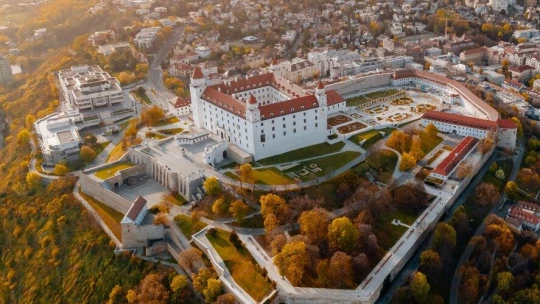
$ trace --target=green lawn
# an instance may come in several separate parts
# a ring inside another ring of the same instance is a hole
[[[263,159],[259,160],[258,163],[265,166],[269,165],[285,163],[291,162],[313,157],[322,156],[326,154],[338,152],[344,147],[345,143],[341,142],[331,145],[323,143],[302,148],[278,155]]]
[[[396,89],[389,89],[391,90],[378,91],[354,97],[347,99],[346,104],[346,106],[357,106],[369,101],[372,100],[396,94],[400,91]]]
[[[179,122],[181,121],[176,117],[171,117],[160,121],[156,123],[153,127],[158,127],[167,125]]]
[[[207,226],[206,224],[200,221],[196,221],[194,224],[192,220],[189,216],[182,214],[181,214],[174,217],[174,222],[178,225],[182,232],[188,239],[194,234],[202,229]]]
[[[129,126],[129,125],[131,121],[130,119],[124,121],[120,123],[119,122],[119,126],[122,131]]]
[[[386,183],[392,178],[394,170],[397,164],[398,156],[394,152],[385,149],[381,149],[374,152],[368,155],[365,162],[361,163],[357,167],[353,168],[353,172],[356,172],[362,174],[368,171],[377,178],[380,182]]]
[[[117,238],[121,240],[122,235],[120,222],[125,215],[108,206],[88,195],[82,192],[79,187],[79,193],[92,207],[96,211],[103,221],[110,229]]]
[[[435,138],[431,138],[425,133],[427,132],[419,132],[422,142],[421,143],[421,148],[424,153],[427,154],[443,141],[443,139],[440,135]]]
[[[276,185],[293,184],[294,180],[280,171],[280,170],[274,167],[267,167],[269,168],[257,169],[253,170],[256,181],[256,184],[272,185]],[[225,175],[233,179],[238,180],[238,176],[232,172],[226,172]]]
[[[236,221],[230,224],[233,226],[248,228],[264,228],[264,221],[262,215],[259,214],[245,219],[241,223]]]
[[[132,95],[140,102],[144,104],[149,105],[153,103],[151,101],[145,92],[141,94],[136,90],[132,90],[134,91],[131,91]]]
[[[394,225],[391,223],[393,219],[397,219],[406,224],[411,225],[417,218],[419,214],[410,213],[406,213],[399,210],[391,212],[386,212],[378,215],[373,225],[373,231],[377,238],[381,247],[386,250],[390,250],[407,230],[408,228],[404,226],[400,225]]]
[[[162,133],[168,135],[174,135],[180,133],[184,131],[184,129],[180,128],[172,128],[170,129],[162,129],[157,131],[157,132]]]
[[[209,241],[222,259],[227,267],[236,283],[256,301],[260,301],[272,291],[270,283],[268,279],[264,278],[261,272],[256,266],[256,262],[247,249],[243,247],[239,248],[235,248],[229,241],[229,237],[230,233],[218,229],[215,237],[208,234],[206,236]]]
[[[361,145],[364,149],[368,149],[380,140],[384,138],[383,137],[380,132],[384,132],[386,137],[387,136],[396,129],[394,128],[383,128],[385,129],[373,130],[372,130],[355,135],[352,136],[348,139],[358,145],[364,140],[367,140]]]
[[[230,163],[225,165],[220,168],[221,169],[233,169],[237,167],[238,165],[239,167],[239,164],[233,161],[234,162],[230,162]]]
[[[110,141],[106,141],[108,142],[99,143],[92,146],[91,147],[98,156],[110,143]]]
[[[344,166],[359,156],[360,154],[359,152],[349,151],[339,153],[337,154],[328,156],[315,159],[308,161],[302,162],[298,165],[285,171],[295,173],[305,170],[309,171],[310,173],[306,175],[302,175],[296,174],[299,179],[305,181],[318,177],[324,176]],[[312,164],[316,164],[321,170],[317,172],[313,172],[310,169]]]
[[[96,171],[95,176],[104,180],[113,176],[119,171],[125,169],[133,167],[135,165],[129,162],[121,162],[119,163]]]

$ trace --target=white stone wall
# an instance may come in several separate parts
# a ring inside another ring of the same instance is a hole
[[[141,226],[134,224],[122,224],[122,243],[125,248],[137,248],[141,247],[146,246],[149,240],[163,239],[165,235],[164,229],[163,225],[141,225]]]
[[[517,140],[517,128],[513,129],[499,128],[498,133],[498,137],[497,146],[506,149],[515,149]]]
[[[131,206],[132,202],[109,190],[102,187],[102,185],[96,180],[84,173],[80,174],[80,178],[81,190],[86,194],[100,201],[106,205],[110,207],[123,214],[127,213],[127,212]]]
[[[487,130],[468,127],[447,123],[441,122],[424,118],[422,118],[420,124],[421,126],[426,127],[430,122],[441,132],[449,133],[453,133],[457,134],[461,136],[470,136],[474,137],[478,139],[484,139],[490,131]]]
[[[380,74],[369,75],[340,82],[328,85],[324,88],[327,90],[334,90],[343,96],[354,92],[372,89],[385,86],[391,86],[391,73],[382,73]]]

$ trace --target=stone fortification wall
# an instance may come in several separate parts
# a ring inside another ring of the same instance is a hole
[[[346,95],[357,91],[368,90],[380,87],[387,86],[391,86],[391,73],[380,73],[347,80],[342,82],[334,83],[326,86],[326,90],[333,90],[337,91],[340,95]]]
[[[97,180],[87,174],[80,174],[80,183],[82,192],[98,200],[108,206],[122,213],[122,214],[126,214],[132,204],[129,200],[109,190],[104,188],[102,184]]]
[[[165,235],[165,230],[163,225],[144,225],[126,224],[122,224],[122,243],[125,248],[137,248],[147,246],[149,240],[163,239]]]

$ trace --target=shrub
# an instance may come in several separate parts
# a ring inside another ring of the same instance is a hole
[[[237,248],[241,247],[242,245],[242,243],[237,234],[234,230],[230,235],[229,237],[229,241]]]
[[[215,228],[210,228],[207,233],[209,235],[212,237],[216,237],[217,235],[217,229]]]

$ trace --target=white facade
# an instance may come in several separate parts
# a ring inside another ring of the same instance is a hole
[[[150,48],[157,37],[157,33],[159,32],[159,27],[153,27],[149,28],[145,28],[140,31],[135,37],[133,41],[135,45],[139,48]]]
[[[54,165],[61,162],[77,162],[80,158],[80,151],[79,147],[81,142],[77,127],[71,118],[53,114],[39,120],[34,123],[34,127],[38,134],[39,142],[45,164],[50,165]]]
[[[80,66],[58,72],[59,83],[63,94],[65,98],[73,108],[81,110],[92,109],[96,107],[107,106],[123,102],[124,99],[119,81],[105,72],[98,66]]]
[[[286,82],[277,75],[266,74],[258,76],[254,76],[245,80],[216,86],[208,87],[204,78],[192,78],[191,85],[193,120],[196,126],[207,130],[222,140],[238,147],[242,150],[252,155],[257,160],[327,141],[327,116],[329,112],[327,101],[328,96],[340,96],[335,93],[325,92],[324,88],[316,90],[316,95],[307,95],[302,93],[302,89]],[[345,100],[335,103],[333,99],[333,112],[345,106]],[[233,90],[232,95],[225,94],[224,90]]]

